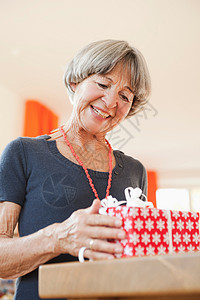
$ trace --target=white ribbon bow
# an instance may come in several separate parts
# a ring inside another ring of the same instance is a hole
[[[153,203],[148,201],[147,202],[147,197],[143,194],[141,189],[137,187],[138,188],[135,188],[129,187],[125,189],[125,195],[127,203],[127,207],[153,207]],[[142,196],[145,198],[145,201],[139,198]]]
[[[126,200],[119,201],[115,198],[110,195],[108,197],[101,200],[101,204],[102,206],[99,211],[100,214],[106,214],[106,209],[109,207],[116,207],[121,205],[122,204],[126,203],[126,206],[129,207],[153,207],[153,203],[148,201],[147,202],[147,197],[143,194],[141,189],[137,187],[138,188],[127,187],[124,192]],[[142,195],[145,199],[145,201],[141,200],[140,198]]]

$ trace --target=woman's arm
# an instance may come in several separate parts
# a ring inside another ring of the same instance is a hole
[[[78,256],[79,249],[84,246],[89,248],[90,241],[94,238],[93,250],[85,250],[85,256],[96,260],[114,258],[114,253],[122,253],[122,247],[113,243],[108,242],[107,239],[122,239],[126,237],[124,231],[120,229],[121,225],[121,220],[111,217],[97,214],[100,204],[98,200],[95,200],[91,207],[74,212],[69,219],[61,223],[55,223],[30,235],[23,237],[13,237],[14,230],[17,223],[21,208],[18,204],[6,202],[0,202],[0,278],[16,278],[32,271],[45,262],[62,253],[68,253],[74,256]]]
[[[13,237],[15,228],[17,223],[21,208],[18,204],[7,202],[1,202],[0,205],[0,272],[0,278],[16,278],[32,271],[39,266],[39,265],[56,256],[56,254],[52,252],[53,245],[51,235],[50,233],[46,233],[45,230],[41,230],[31,235],[24,237]]]

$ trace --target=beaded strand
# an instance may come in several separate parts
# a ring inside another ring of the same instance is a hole
[[[59,129],[61,132],[66,143],[70,149],[71,152],[77,161],[83,169],[84,170],[86,175],[89,182],[89,184],[96,198],[96,199],[100,200],[97,192],[95,188],[92,180],[87,169],[77,154],[76,154],[74,149],[70,142],[68,140],[65,131],[64,132],[63,127],[62,125]],[[106,199],[109,195],[109,192],[111,187],[112,177],[112,148],[110,144],[106,138],[106,142],[109,147],[109,170],[108,183],[106,191]]]

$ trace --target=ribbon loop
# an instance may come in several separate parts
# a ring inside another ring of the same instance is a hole
[[[110,195],[108,197],[101,200],[101,203],[102,207],[116,207],[123,203],[125,203],[125,201],[119,201],[115,198]]]
[[[153,207],[153,203],[148,201],[147,202],[147,197],[143,194],[141,189],[137,187],[135,188],[131,187],[127,187],[125,190],[125,195],[127,203],[127,207]],[[144,197],[145,199],[145,201],[144,201],[139,197]]]
[[[100,208],[100,212],[101,214],[105,214],[108,207],[116,207],[121,205],[122,204],[126,204],[127,207],[148,207],[153,208],[153,203],[148,201],[147,202],[147,197],[143,194],[141,189],[137,187],[135,188],[131,187],[127,187],[124,192],[126,200],[119,201],[115,198],[110,195],[106,198],[102,199],[101,202],[102,207]],[[145,201],[139,198],[141,197],[145,198]]]

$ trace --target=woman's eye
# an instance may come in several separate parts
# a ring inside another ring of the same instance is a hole
[[[122,100],[127,101],[125,102],[129,102],[128,96],[127,98],[125,95],[121,95]]]
[[[100,83],[97,82],[98,86],[102,88],[103,89],[107,89],[109,87],[107,85]]]

